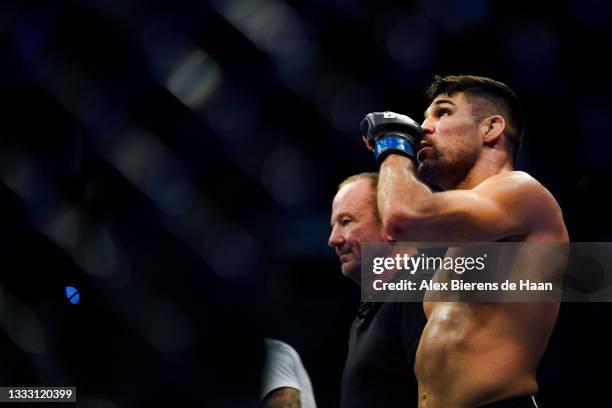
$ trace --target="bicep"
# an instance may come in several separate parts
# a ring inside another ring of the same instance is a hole
[[[529,200],[522,200],[531,194],[516,186],[488,183],[471,190],[457,190],[434,193],[426,205],[417,212],[417,216],[407,222],[405,226],[406,236],[410,236],[419,241],[471,241],[492,242],[511,236],[523,235],[528,233],[530,227]]]
[[[523,210],[516,197],[508,197],[507,193],[491,190],[459,190],[440,193],[438,203],[434,203],[439,207],[438,228],[446,233],[447,240],[467,240],[494,241],[511,236],[522,235],[528,233],[528,224]]]

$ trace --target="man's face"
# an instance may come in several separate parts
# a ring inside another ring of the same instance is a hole
[[[419,162],[418,174],[421,179],[428,183],[444,189],[454,188],[465,177],[476,161],[481,150],[482,142],[478,132],[478,124],[474,116],[474,105],[469,102],[464,93],[458,92],[452,96],[446,95],[438,95],[425,112],[425,119],[422,125],[424,136],[417,158]]]
[[[369,179],[359,179],[342,187],[337,193],[332,203],[331,232],[327,243],[334,248],[340,260],[343,274],[360,284],[361,252],[361,243],[369,243],[384,242],[385,235],[377,214],[376,203],[376,194]]]

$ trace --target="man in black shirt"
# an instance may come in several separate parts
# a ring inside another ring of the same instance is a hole
[[[356,318],[351,327],[349,338],[349,350],[343,374],[341,388],[341,408],[372,407],[417,407],[417,384],[413,369],[416,350],[426,320],[421,303],[405,302],[402,293],[392,295],[383,302],[365,302],[361,304]],[[328,245],[334,247],[340,260],[343,274],[359,284],[361,268],[361,243],[392,242],[392,238],[384,233],[378,212],[376,198],[378,173],[362,173],[351,177],[340,184],[332,205],[331,232]],[[400,278],[399,273],[393,279]]]

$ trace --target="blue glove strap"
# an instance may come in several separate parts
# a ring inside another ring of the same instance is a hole
[[[376,142],[374,150],[374,154],[376,161],[384,153],[390,150],[394,150],[400,152],[408,157],[415,158],[416,154],[413,147],[405,138],[391,135],[380,139]]]

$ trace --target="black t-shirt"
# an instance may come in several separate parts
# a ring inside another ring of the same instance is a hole
[[[414,363],[416,351],[422,331],[426,321],[422,303],[414,302],[386,302],[382,303],[362,303],[359,313],[351,327],[349,338],[349,350],[342,378],[340,408],[381,407],[416,407],[418,402],[417,383],[414,371]]]

